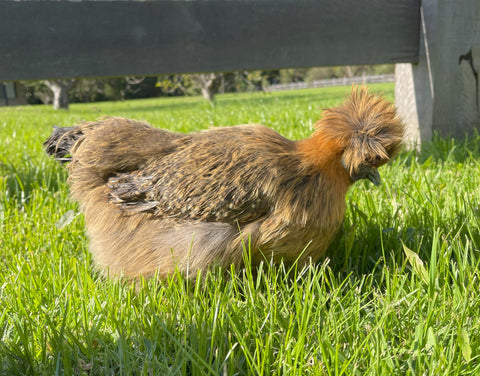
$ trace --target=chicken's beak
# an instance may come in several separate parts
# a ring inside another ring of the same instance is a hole
[[[377,168],[372,167],[368,172],[365,177],[373,183],[374,185],[379,186],[381,183],[381,177]]]
[[[381,178],[378,169],[372,166],[366,165],[361,165],[356,173],[352,174],[351,178],[355,181],[358,180],[362,179],[366,179],[370,180],[373,184],[377,186],[381,184]]]

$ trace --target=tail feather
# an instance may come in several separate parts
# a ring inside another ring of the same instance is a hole
[[[47,154],[53,156],[58,161],[62,163],[68,162],[72,160],[70,153],[72,147],[76,142],[79,138],[83,136],[83,132],[79,129],[74,127],[57,127],[55,126],[52,133],[48,139],[43,144],[45,148]]]
[[[145,123],[117,117],[105,117],[92,122],[85,122],[72,127],[54,128],[52,135],[45,141],[44,146],[48,154],[53,156],[61,163],[71,162],[68,167],[72,195],[81,201],[81,195],[88,192],[96,187],[103,186],[109,178],[123,172],[133,171],[137,169],[149,160],[156,160],[170,153],[183,143],[188,142],[190,136],[154,128]]]

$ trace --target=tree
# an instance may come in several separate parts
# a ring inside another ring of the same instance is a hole
[[[191,77],[193,84],[200,90],[203,97],[210,102],[214,101],[214,96],[218,91],[220,87],[221,81],[223,74],[221,73],[204,73],[200,74],[192,74]]]
[[[69,109],[69,103],[68,92],[71,87],[75,81],[74,79],[69,79],[67,80],[46,80],[45,83],[48,88],[52,91],[53,95],[53,107],[55,110],[60,109]]]
[[[297,68],[293,69],[292,68],[288,69],[281,69],[280,72],[280,79],[279,79],[281,83],[301,82],[305,81],[305,77],[307,73],[308,69],[304,68]]]
[[[200,73],[196,74],[185,74],[171,75],[159,77],[156,85],[161,88],[164,93],[173,94],[184,94],[201,93],[204,98],[209,101],[212,102],[216,93],[218,93],[220,88],[222,85],[223,73]]]

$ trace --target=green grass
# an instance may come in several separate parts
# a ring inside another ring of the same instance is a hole
[[[480,140],[478,136],[455,141],[437,137],[419,153],[406,152],[381,170],[384,184],[378,188],[364,181],[352,187],[347,198],[347,211],[342,231],[329,249],[329,258],[318,264],[288,273],[280,266],[263,265],[258,272],[249,270],[232,277],[214,269],[203,284],[185,281],[179,276],[168,281],[150,280],[133,285],[100,277],[93,267],[84,231],[84,223],[76,204],[69,200],[65,170],[43,154],[42,143],[54,125],[67,125],[109,114],[147,120],[156,126],[187,132],[212,126],[259,122],[271,126],[286,136],[297,140],[308,135],[322,108],[337,104],[351,89],[342,87],[329,89],[219,96],[214,108],[199,98],[180,98],[72,105],[70,111],[56,111],[44,106],[0,108],[0,374],[81,375],[342,375],[480,375],[480,285],[479,281],[480,217]],[[393,85],[371,85],[393,100]]]

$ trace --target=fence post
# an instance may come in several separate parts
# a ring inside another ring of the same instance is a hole
[[[410,142],[418,143],[430,140],[434,131],[442,135],[462,136],[465,132],[479,129],[480,119],[479,81],[480,63],[480,3],[476,0],[462,0],[460,3],[448,0],[423,0],[421,8],[421,26],[419,64],[396,64],[395,102],[408,127],[407,136]]]

